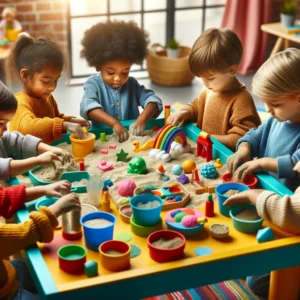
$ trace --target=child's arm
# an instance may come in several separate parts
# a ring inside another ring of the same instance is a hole
[[[49,151],[55,154],[60,157],[62,157],[62,161],[63,165],[65,162],[70,162],[72,158],[72,155],[67,151],[61,148],[53,146],[40,142],[38,145],[37,149],[38,155],[42,154]]]
[[[300,234],[300,189],[298,188],[293,196],[286,195],[282,198],[274,193],[269,191],[257,190],[250,190],[245,192],[239,193],[235,195],[230,197],[223,205],[227,205],[244,204],[250,202],[256,206],[258,214],[264,219],[269,221],[276,226],[287,232],[295,234]]]
[[[182,110],[178,112],[172,113],[167,120],[168,125],[169,124],[176,125],[179,127],[181,127],[185,121],[187,121],[191,119],[191,115],[189,111],[182,109],[184,110]]]
[[[0,224],[0,244],[6,247],[0,247],[0,258],[4,258],[38,241],[41,242],[51,242],[54,235],[54,229],[58,224],[57,217],[74,209],[80,209],[81,207],[78,195],[74,194],[68,194],[59,199],[57,202],[49,207],[40,207],[38,212],[31,212],[29,216],[30,219],[21,224]]]

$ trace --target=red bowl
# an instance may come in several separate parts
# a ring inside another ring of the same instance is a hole
[[[184,236],[180,233],[175,231],[169,230],[160,230],[152,233],[148,236],[147,241],[150,257],[155,261],[161,263],[176,260],[182,258],[184,254],[184,250],[186,242],[186,240]],[[161,238],[172,239],[176,237],[178,237],[183,240],[183,244],[175,248],[169,249],[164,249],[156,247],[152,245],[153,242],[158,240]]]
[[[247,175],[242,183],[249,187],[250,189],[254,189],[256,187],[258,180],[256,177],[256,176],[250,174],[248,175]],[[232,182],[236,182],[238,181],[234,181],[230,175],[230,174],[231,173],[227,172],[222,175],[222,181],[223,183]]]

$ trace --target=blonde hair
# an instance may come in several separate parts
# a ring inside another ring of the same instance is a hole
[[[200,36],[195,42],[192,49],[189,59],[189,63],[191,72],[197,76],[204,74],[210,71],[214,71],[221,72],[225,70],[232,65],[239,65],[242,57],[243,51],[241,42],[237,35],[233,31],[229,29],[225,29],[211,28],[203,32]]]
[[[267,98],[274,98],[286,95],[290,95],[300,93],[300,50],[294,48],[290,48],[278,53],[267,60],[259,69],[253,78],[252,85],[252,92],[257,96],[262,99]]]
[[[16,15],[16,11],[14,7],[6,7],[2,12],[2,18],[4,18],[9,14],[13,16],[15,19]]]

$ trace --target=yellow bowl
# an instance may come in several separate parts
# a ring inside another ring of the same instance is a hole
[[[7,40],[9,40],[11,42],[15,42],[18,38],[18,36],[21,30],[19,29],[7,29],[6,32],[6,36]]]
[[[73,132],[70,136],[70,139],[72,143],[72,153],[75,158],[82,158],[86,156],[92,152],[94,148],[95,136],[94,134],[90,133],[88,134],[88,138],[83,140],[79,139],[77,139],[75,134]]]

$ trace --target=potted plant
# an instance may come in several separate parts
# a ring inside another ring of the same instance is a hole
[[[168,41],[167,46],[167,54],[169,58],[178,58],[179,54],[179,45],[180,45],[178,41],[176,39],[172,38]]]
[[[297,5],[296,0],[285,0],[281,5],[281,14],[280,14],[282,26],[289,27],[294,25],[297,9]]]

